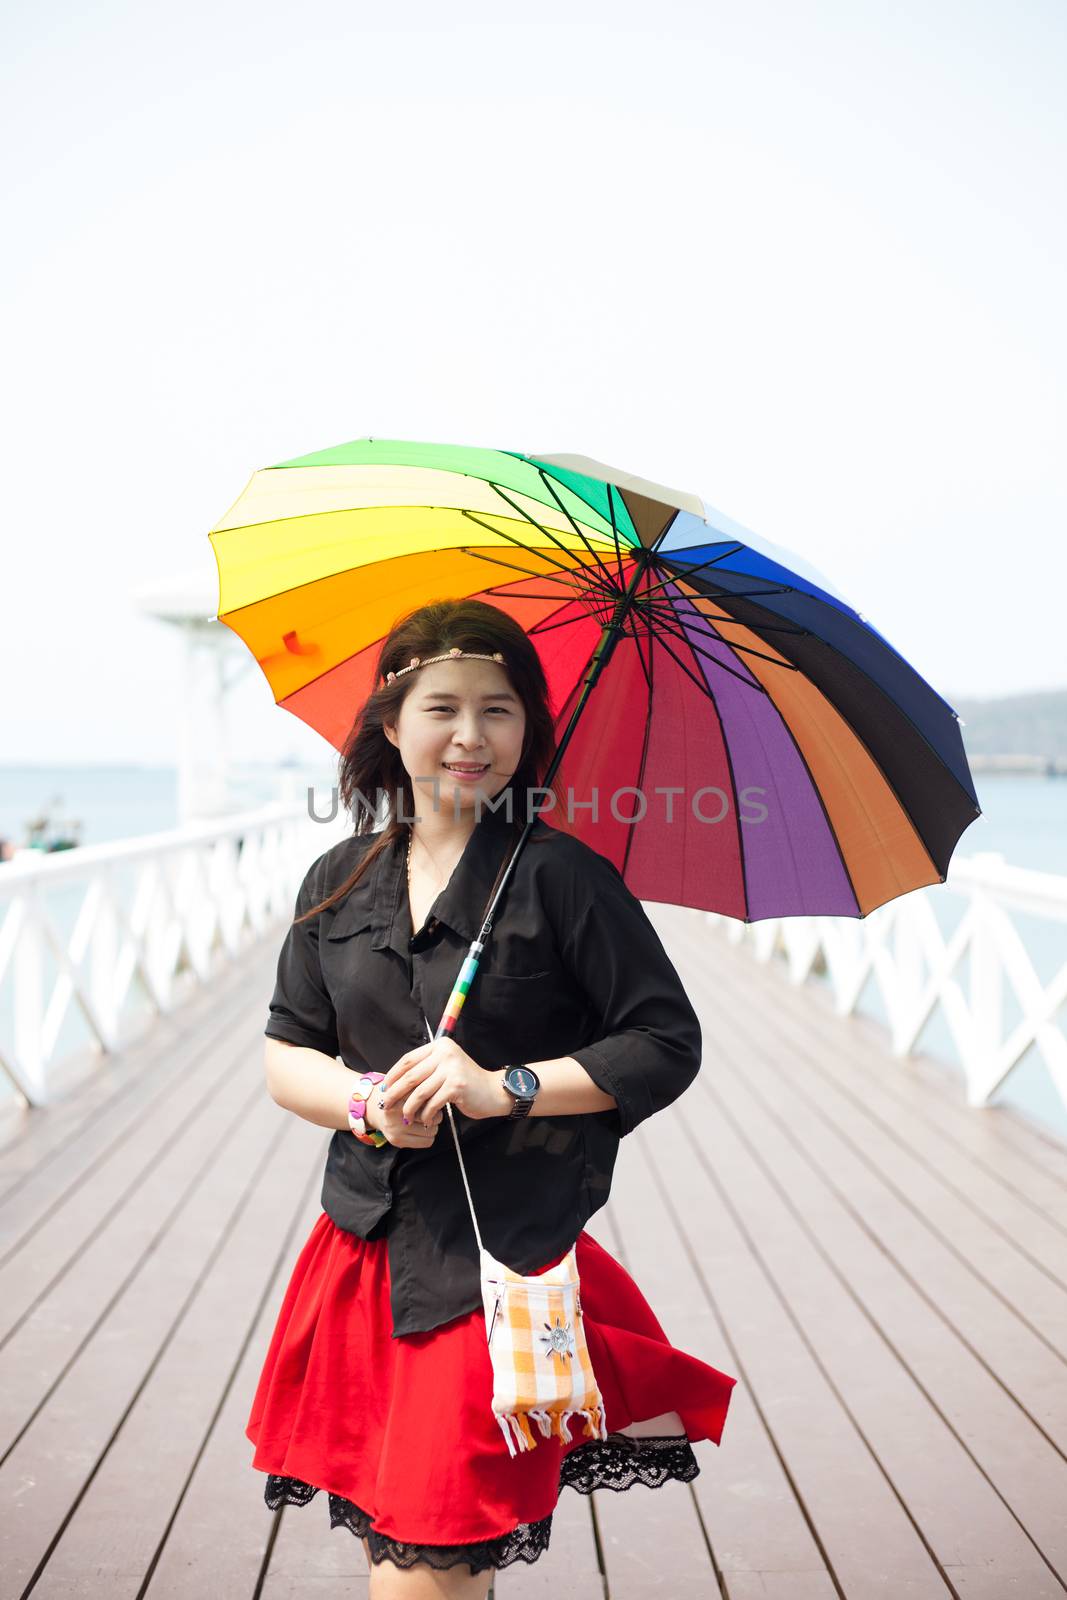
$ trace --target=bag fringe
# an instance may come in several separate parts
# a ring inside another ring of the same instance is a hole
[[[569,1424],[572,1418],[583,1419],[582,1434],[591,1439],[607,1439],[606,1417],[602,1406],[594,1406],[587,1409],[552,1411],[542,1408],[532,1408],[525,1412],[495,1413],[512,1458],[518,1453],[534,1449],[538,1442],[529,1423],[535,1422],[542,1437],[549,1438],[555,1436],[568,1443],[573,1442]]]

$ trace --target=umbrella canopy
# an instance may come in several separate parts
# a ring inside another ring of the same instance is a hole
[[[960,833],[980,814],[955,712],[860,614],[807,564],[759,539],[700,500],[584,458],[363,438],[259,471],[210,535],[220,571],[219,619],[243,639],[270,682],[276,701],[342,748],[356,710],[373,687],[381,640],[400,615],[440,598],[477,598],[508,612],[536,643],[560,728],[567,727],[557,778],[576,809],[556,820],[615,862],[636,897],[719,912],[747,922],[782,915],[862,915],[902,893],[943,880]]]

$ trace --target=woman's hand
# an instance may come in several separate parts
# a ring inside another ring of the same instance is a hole
[[[452,1039],[446,1036],[410,1050],[390,1067],[378,1089],[384,1095],[386,1116],[393,1107],[403,1118],[429,1120],[442,1115],[445,1104],[449,1103],[472,1119],[503,1115],[499,1073],[488,1072],[476,1062]]]
[[[366,1125],[383,1133],[390,1144],[403,1148],[424,1148],[433,1143],[444,1114],[439,1112],[422,1120],[410,1120],[406,1126],[402,1109],[399,1104],[381,1109],[379,1105],[379,1091],[386,1087],[384,1080],[381,1084],[376,1084],[366,1105],[365,1118]]]

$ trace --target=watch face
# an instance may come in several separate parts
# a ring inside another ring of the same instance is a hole
[[[527,1067],[513,1067],[508,1070],[504,1079],[505,1086],[514,1094],[520,1097],[525,1098],[536,1093],[540,1087],[540,1081],[535,1073]]]

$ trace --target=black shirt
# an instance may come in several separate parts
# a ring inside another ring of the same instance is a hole
[[[538,818],[495,911],[494,924],[452,1037],[485,1069],[572,1056],[618,1108],[565,1116],[529,1116],[473,1119],[452,1108],[483,1240],[490,1253],[520,1272],[534,1271],[572,1246],[587,1219],[607,1201],[620,1137],[682,1094],[700,1069],[702,1036],[697,1016],[648,916],[613,864],[581,841]],[[485,809],[414,944],[402,841],[387,848],[343,901],[287,932],[280,954],[266,1035],[340,1057],[349,1069],[386,1071],[407,1051],[428,1041],[422,1010],[435,1031],[464,957],[480,929],[501,862],[517,841],[521,826]],[[346,1129],[333,1132],[321,1191],[323,1209],[338,1226],[362,1238],[387,1237],[394,1336],[430,1329],[481,1305],[477,1246],[446,1112],[432,1146],[423,1149],[367,1146]],[[342,840],[313,862],[298,893],[295,916],[317,904],[349,876],[380,835],[366,834]]]

